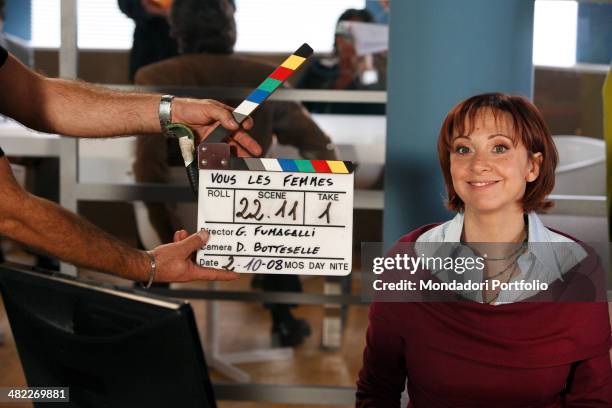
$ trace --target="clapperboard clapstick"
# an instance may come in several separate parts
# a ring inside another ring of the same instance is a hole
[[[233,111],[233,116],[239,125],[250,115],[304,63],[312,55],[313,50],[308,44],[304,43],[266,78],[256,89],[252,91],[242,103]],[[200,167],[204,161],[204,168],[230,168],[230,146],[223,142],[233,133],[219,125],[199,146],[199,159]],[[194,159],[195,145],[195,139],[191,129],[179,124],[171,124],[168,130],[177,136],[191,186],[195,194],[198,195],[198,165]]]

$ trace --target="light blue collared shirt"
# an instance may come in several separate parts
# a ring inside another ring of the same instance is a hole
[[[528,223],[528,249],[518,257],[517,263],[520,273],[512,278],[510,282],[522,280],[529,282],[539,281],[550,284],[559,279],[563,281],[563,275],[588,255],[581,245],[572,240],[545,227],[535,212],[530,212],[527,217]],[[415,248],[420,253],[424,253],[430,256],[450,256],[450,253],[441,253],[435,249],[437,243],[439,248],[447,252],[448,245],[443,246],[442,243],[460,243],[463,229],[464,217],[463,213],[458,213],[452,220],[435,227],[422,234],[416,241]],[[513,303],[537,294],[538,290],[523,291],[513,290],[501,290],[498,296],[493,304]],[[464,279],[479,282],[483,282],[483,269],[474,268],[465,272]],[[462,296],[476,301],[483,302],[482,291],[461,291]],[[453,271],[433,271],[441,280],[450,281],[457,277],[452,275]],[[466,256],[475,256],[471,252],[462,254]],[[470,251],[465,246],[462,251]]]

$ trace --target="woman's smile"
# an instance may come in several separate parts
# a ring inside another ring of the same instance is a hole
[[[467,182],[470,186],[471,187],[478,190],[486,189],[493,186],[502,180],[483,180],[481,181],[469,181]]]

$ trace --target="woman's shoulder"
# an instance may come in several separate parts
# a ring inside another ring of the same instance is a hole
[[[573,243],[580,241],[569,234],[544,225],[541,218],[534,212],[528,213],[529,233],[529,241],[532,242],[565,243]]]
[[[399,242],[417,242],[421,243],[426,242],[459,242],[463,226],[463,213],[458,213],[451,219],[442,223],[437,223],[427,224],[420,227],[403,236]]]

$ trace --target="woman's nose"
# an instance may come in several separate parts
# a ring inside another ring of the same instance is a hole
[[[486,172],[491,170],[491,166],[490,159],[485,153],[476,152],[472,157],[470,163],[470,168],[473,172],[478,173]]]

